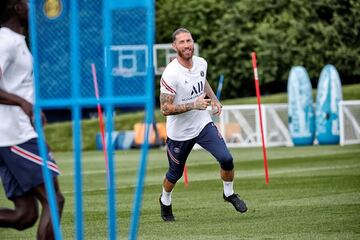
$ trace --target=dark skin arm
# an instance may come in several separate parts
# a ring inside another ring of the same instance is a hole
[[[9,93],[1,89],[0,90],[0,104],[9,105],[15,105],[21,107],[22,109],[25,113],[30,119],[33,117],[33,106],[32,104],[21,97],[11,93]]]
[[[32,123],[33,121],[33,104],[32,104],[23,98],[19,96],[5,91],[1,89],[0,90],[0,104],[8,105],[12,105],[19,106],[30,119]],[[42,112],[41,114],[42,124],[45,125],[47,121],[46,118],[45,114]]]

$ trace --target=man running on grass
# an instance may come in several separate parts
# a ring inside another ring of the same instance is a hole
[[[220,175],[224,185],[223,196],[224,200],[231,203],[237,211],[243,213],[247,211],[246,203],[233,191],[234,169],[233,159],[220,133],[215,125],[206,109],[211,104],[214,114],[221,115],[222,106],[216,97],[211,87],[206,79],[207,63],[205,59],[193,55],[194,47],[194,42],[191,34],[187,29],[179,28],[172,34],[173,42],[173,48],[177,53],[177,57],[169,64],[164,71],[160,83],[160,106],[162,114],[166,116],[167,142],[167,155],[169,164],[169,168],[163,182],[162,193],[159,200],[161,209],[161,216],[164,221],[174,221],[175,218],[172,212],[171,195],[176,182],[181,178],[186,161],[195,143],[197,143],[213,155],[220,164]]]

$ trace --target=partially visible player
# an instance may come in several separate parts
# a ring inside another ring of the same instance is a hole
[[[33,66],[32,56],[25,42],[24,30],[28,25],[28,2],[24,0],[1,0],[0,56],[0,114],[1,118],[0,131],[0,176],[7,198],[13,202],[15,209],[0,208],[0,227],[7,228],[14,228],[18,230],[23,230],[34,225],[39,218],[37,238],[45,240],[54,239],[54,235],[51,221],[49,205],[43,180],[42,167],[43,163],[38,151],[37,134],[32,126],[34,91]],[[59,170],[49,151],[48,163],[54,183],[59,214],[61,216],[65,200],[60,190],[57,178]],[[41,213],[39,217],[38,201],[41,205]]]
[[[210,86],[206,78],[207,66],[206,60],[200,57],[193,56],[194,48],[194,42],[191,34],[187,29],[181,28],[175,31],[172,36],[173,40],[172,46],[177,53],[177,58],[170,62],[164,71],[160,83],[160,106],[162,114],[166,116],[167,140],[167,155],[169,164],[169,168],[163,182],[163,190],[159,200],[161,209],[161,216],[164,221],[174,221],[175,218],[172,212],[171,195],[176,182],[181,178],[186,161],[194,145],[197,143],[213,155],[220,164],[220,175],[223,182],[223,199],[233,205],[237,211],[242,213],[247,211],[246,203],[233,191],[234,169],[233,159],[220,133],[211,118],[207,110],[208,105],[212,105],[213,113],[218,115],[221,114],[222,106]]]

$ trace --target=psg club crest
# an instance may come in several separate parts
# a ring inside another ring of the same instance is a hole
[[[204,71],[201,71],[200,74],[201,77],[204,77]]]
[[[45,14],[47,18],[52,19],[50,20],[58,18],[61,14],[63,9],[63,4],[61,0],[45,0],[44,3],[43,7],[44,13]]]

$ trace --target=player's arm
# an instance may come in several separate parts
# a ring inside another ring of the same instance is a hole
[[[15,105],[21,107],[26,114],[27,115],[28,115],[30,119],[33,115],[33,105],[29,102],[27,101],[23,98],[14,94],[7,92],[1,89],[0,90],[0,104],[9,105]]]
[[[214,109],[213,113],[216,115],[220,115],[221,114],[222,106],[218,99],[217,98],[210,85],[206,79],[205,81],[205,92],[207,96],[211,99],[211,104],[213,111]]]
[[[175,95],[172,95],[160,92],[160,109],[161,111],[164,116],[181,114],[182,113],[192,110],[197,109],[201,110],[205,110],[209,104],[210,100],[211,99],[204,99],[205,95],[203,95],[197,98],[195,102],[188,103],[184,104],[174,104]]]
[[[0,104],[9,105],[15,105],[21,107],[21,108],[29,118],[33,121],[33,104],[32,104],[26,100],[21,97],[14,94],[9,93],[1,89],[0,90]],[[47,123],[47,120],[45,115],[42,111],[41,114],[41,118],[43,126]]]

